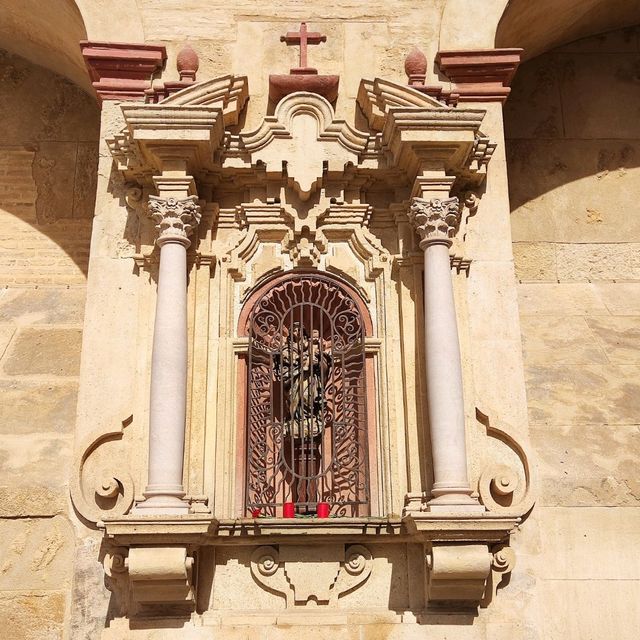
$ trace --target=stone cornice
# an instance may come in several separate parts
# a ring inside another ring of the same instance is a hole
[[[255,130],[233,134],[225,128],[236,123],[247,98],[246,78],[229,75],[191,86],[156,104],[122,106],[127,128],[108,142],[120,169],[128,180],[147,182],[171,159],[178,157],[187,163],[189,175],[215,174],[222,178],[232,175],[234,180],[255,176],[282,183],[287,188],[294,188],[303,202],[328,181],[364,180],[370,183],[388,180],[393,173],[410,184],[425,171],[440,170],[474,184],[482,182],[494,146],[479,132],[485,110],[468,108],[452,108],[410,87],[380,79],[362,81],[357,100],[372,128],[361,132],[337,117],[330,103],[319,95],[303,92],[291,94],[279,102],[274,115],[266,115]]]
[[[81,41],[80,45],[91,80],[100,102],[107,100],[124,100],[145,101],[146,91],[150,89],[152,75],[161,69],[167,57],[166,48],[162,45],[121,43],[90,41]]]
[[[445,542],[484,542],[488,544],[505,541],[521,520],[512,516],[506,517],[487,513],[470,516],[449,516],[433,513],[420,513],[415,516],[392,517],[338,518],[319,519],[247,518],[215,519],[210,516],[198,515],[181,516],[177,518],[152,516],[105,517],[102,524],[108,539],[119,545],[126,545],[180,542],[192,544],[211,545],[247,544],[256,539],[270,543],[275,543],[302,537],[306,540],[344,537],[356,542],[375,537],[377,542],[395,542],[400,537],[407,539],[416,538],[422,541]]]
[[[213,168],[214,154],[224,142],[226,126],[236,124],[248,97],[246,77],[228,75],[185,88],[158,104],[136,105],[127,104],[122,106],[126,127],[122,132],[107,141],[111,152],[118,165],[118,169],[126,174],[129,179],[138,179],[161,171],[163,159],[178,156],[187,160],[191,171]]]
[[[510,92],[509,86],[519,65],[522,49],[512,48],[502,49],[454,50],[437,52],[436,61],[441,71],[451,80],[454,86],[453,90],[459,95],[458,102],[499,102],[504,103]]]
[[[458,102],[504,102],[511,91],[509,87],[520,62],[522,49],[468,49],[470,50],[439,51],[436,57],[436,62],[442,71],[451,81],[454,85],[453,90],[459,95]]]

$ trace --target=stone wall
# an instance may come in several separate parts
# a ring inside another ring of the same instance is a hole
[[[4,638],[61,638],[69,602],[75,534],[69,517],[68,474],[71,467],[86,276],[95,190],[99,113],[94,100],[60,77],[0,50],[0,284],[0,522],[0,624]]]
[[[636,211],[640,190],[640,127],[637,112],[639,102],[640,28],[603,34],[559,48],[522,65],[505,109],[508,163],[516,271],[520,280],[519,293],[531,436],[541,469],[541,496],[533,516],[539,523],[540,538],[531,542],[529,572],[537,577],[538,623],[543,638],[635,638],[640,624],[640,564],[637,553],[640,542],[640,488],[637,469],[640,447],[640,220]]]

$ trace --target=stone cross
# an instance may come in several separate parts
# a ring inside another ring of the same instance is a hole
[[[308,32],[306,22],[301,22],[299,32],[288,32],[284,35],[280,37],[280,41],[289,44],[300,44],[299,63],[299,68],[290,70],[292,72],[305,73],[303,72],[312,73],[316,70],[307,67],[307,48],[309,44],[314,45],[322,42],[326,42],[326,36],[317,32]]]

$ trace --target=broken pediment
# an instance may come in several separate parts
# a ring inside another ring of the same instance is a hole
[[[246,77],[227,75],[187,87],[156,104],[122,104],[126,128],[108,142],[120,169],[130,181],[147,182],[177,159],[187,165],[189,174],[227,176],[262,174],[270,181],[291,189],[305,202],[329,177],[333,180],[358,173],[366,180],[384,180],[398,185],[398,171],[409,184],[426,171],[443,169],[449,175],[464,176],[465,183],[483,180],[485,166],[495,146],[479,133],[485,110],[450,107],[410,87],[382,79],[362,80],[357,100],[370,128],[363,132],[336,116],[333,106],[324,97],[308,92],[294,92],[280,100],[273,115],[266,115],[255,131],[232,133],[226,128],[237,125],[249,95]]]

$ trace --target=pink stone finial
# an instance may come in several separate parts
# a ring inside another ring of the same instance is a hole
[[[196,73],[199,67],[199,59],[195,50],[187,43],[179,52],[177,58],[177,67],[180,77],[180,81],[191,82],[195,82],[196,78]]]
[[[422,85],[425,83],[427,68],[427,57],[416,47],[414,47],[407,56],[405,60],[405,71],[409,80],[409,85]]]

